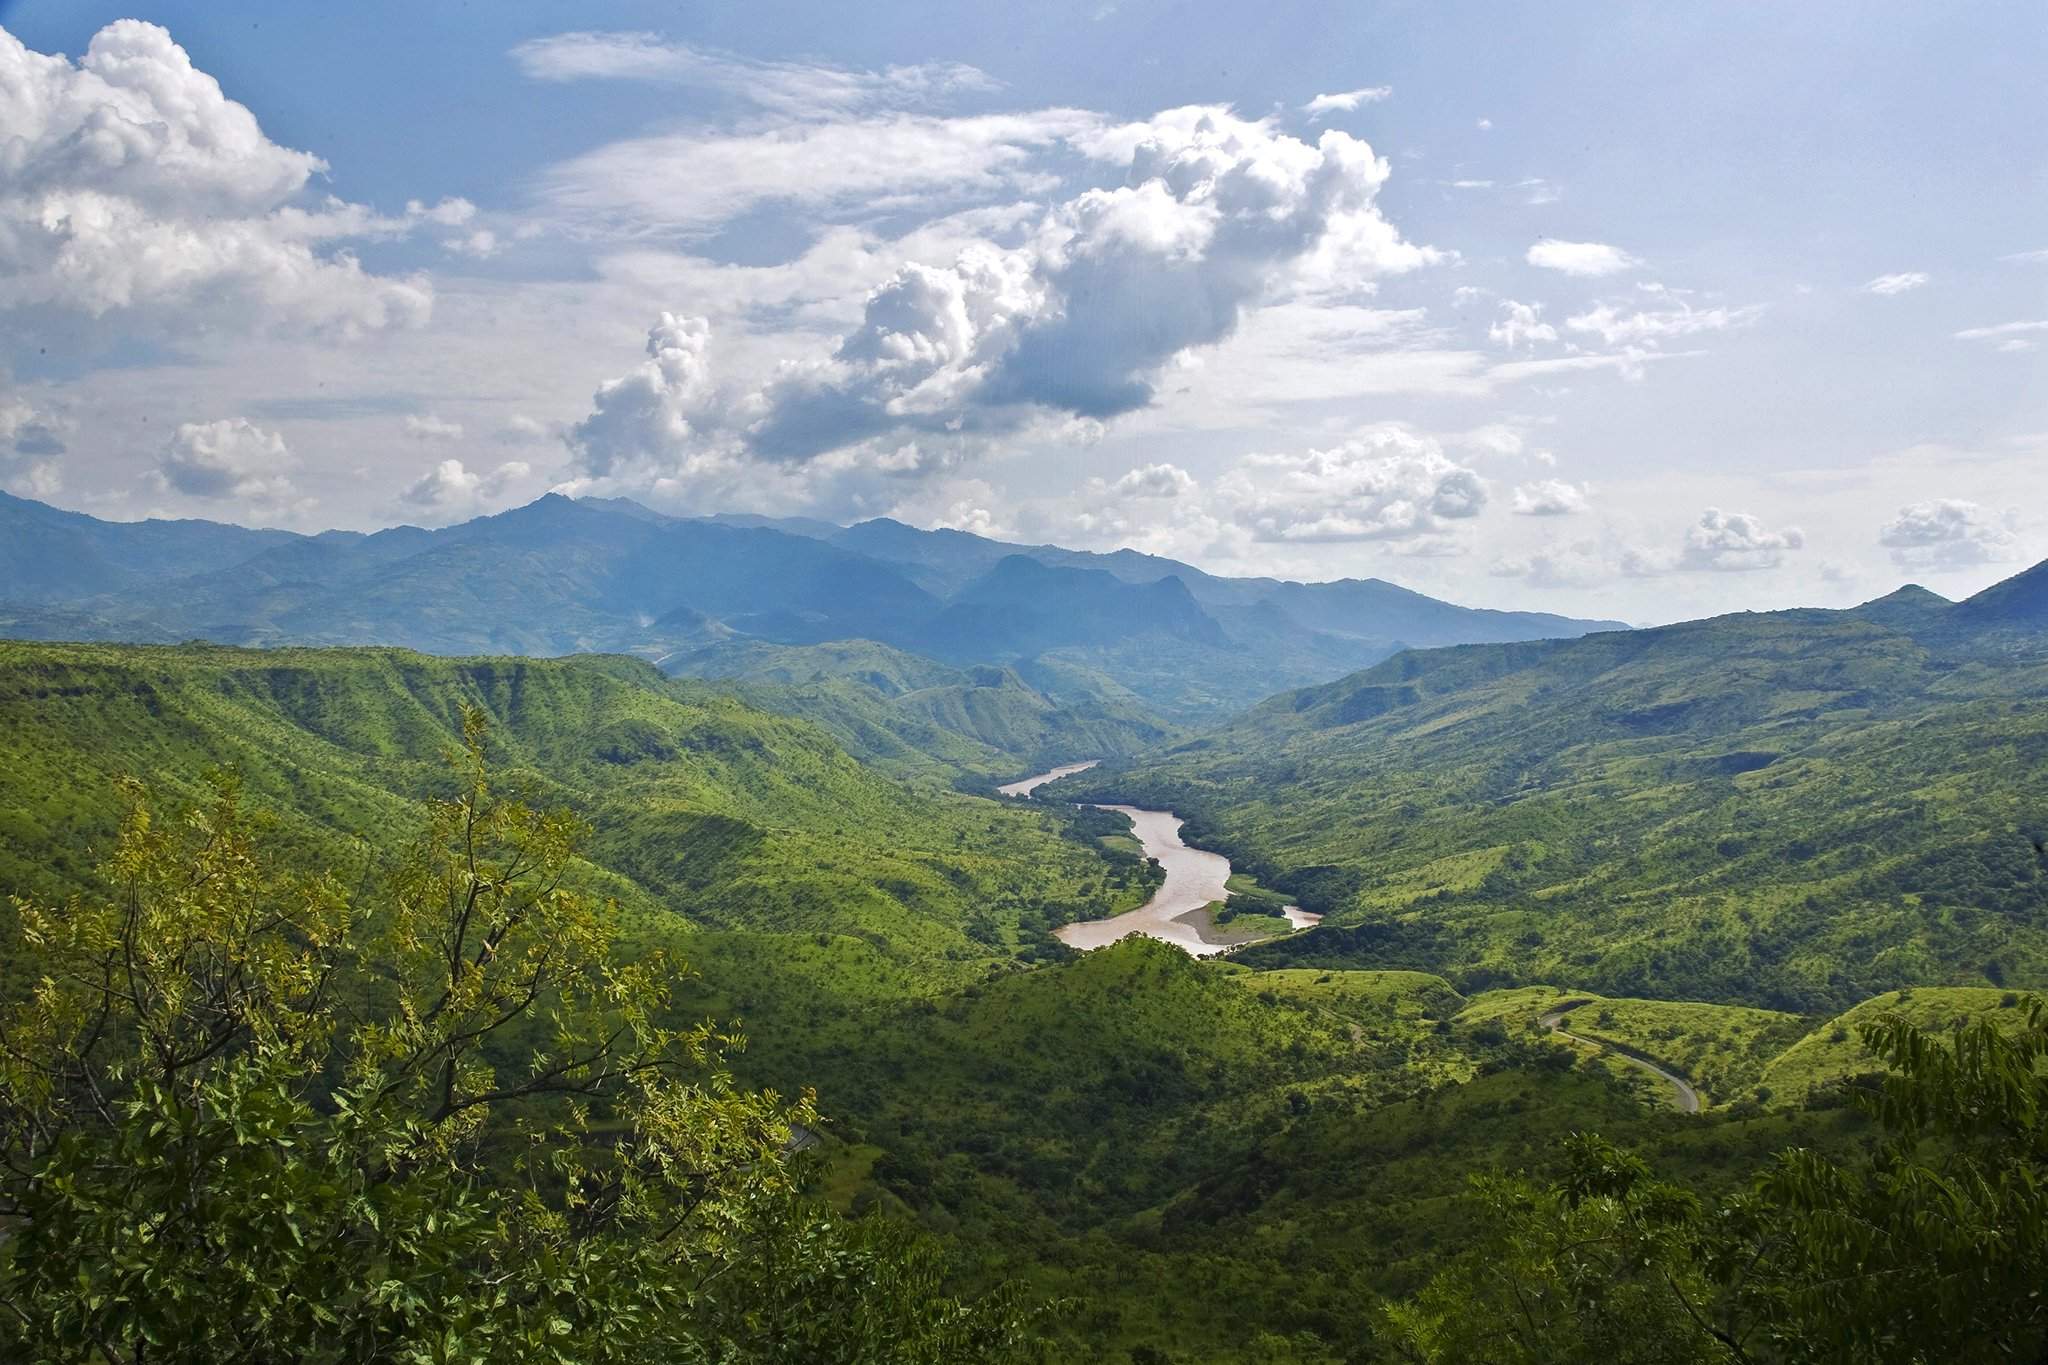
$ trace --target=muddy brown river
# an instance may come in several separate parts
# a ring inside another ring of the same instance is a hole
[[[1109,918],[1068,924],[1055,931],[1055,936],[1074,949],[1095,949],[1137,933],[1172,944],[1197,958],[1217,954],[1246,941],[1221,933],[1205,907],[1227,898],[1231,865],[1226,856],[1188,846],[1180,837],[1183,820],[1169,811],[1145,809],[1126,805],[1099,806],[1128,816],[1145,855],[1160,863],[1166,877],[1149,902],[1137,909]],[[1067,765],[997,788],[1006,796],[1026,796],[1044,784],[1096,765],[1092,762]],[[1321,917],[1289,906],[1285,917],[1298,929],[1316,923]]]

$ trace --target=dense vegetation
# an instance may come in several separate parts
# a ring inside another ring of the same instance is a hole
[[[428,804],[426,826],[378,885],[351,887],[332,876],[280,874],[258,854],[237,785],[221,778],[208,804],[167,825],[136,797],[107,865],[108,891],[53,906],[17,901],[4,939],[16,968],[0,1012],[0,1342],[8,1359],[91,1362],[342,1361],[972,1361],[1021,1357],[1030,1345],[1029,1315],[1008,1295],[964,1303],[938,1291],[930,1255],[888,1228],[844,1223],[802,1201],[791,1139],[815,1119],[809,1102],[736,1089],[720,1058],[733,1041],[711,1026],[669,1027],[677,965],[658,954],[616,953],[611,914],[566,886],[579,823],[499,796],[484,761],[482,713],[470,711],[455,794]]]
[[[668,659],[663,666],[673,674],[725,681],[734,695],[762,709],[803,717],[825,729],[850,754],[869,765],[904,775],[929,775],[969,785],[1041,771],[1078,758],[1131,755],[1164,742],[1176,733],[1153,718],[1136,698],[1103,679],[1090,686],[1084,674],[1070,674],[1059,681],[1062,702],[1024,681],[1015,669],[987,665],[959,669],[869,641],[844,641],[804,646],[732,641]]]
[[[464,1359],[429,1336],[494,1359],[999,1359],[1014,1348],[1076,1361],[1923,1360],[1944,1335],[2024,1357],[2042,1330],[2012,1286],[2040,1269],[2041,1025],[2027,1004],[2041,928],[2039,864],[2018,856],[2041,681],[2026,631],[1934,628],[1940,605],[1909,600],[1877,615],[1762,617],[1560,645],[1443,651],[1285,699],[1095,788],[1192,811],[1191,836],[1244,857],[1240,910],[1254,919],[1290,895],[1333,912],[1330,928],[1203,963],[1143,938],[1075,956],[1046,931],[1139,904],[1155,880],[1114,814],[965,794],[1074,742],[1131,738],[1130,714],[1052,706],[1030,670],[960,670],[875,644],[718,644],[691,681],[624,657],[440,659],[401,651],[0,644],[0,898],[22,897],[5,943],[8,1131],[59,1133],[16,1151],[0,1286],[44,1357],[128,1359],[149,1331],[201,1360],[227,1354]],[[482,885],[549,980],[483,1042],[434,1023],[453,888]],[[138,1011],[103,984],[132,939],[152,980],[194,968],[203,987]],[[232,1018],[231,1040],[156,1086],[148,1038]],[[1706,1112],[1688,1117],[1623,1052],[1651,1056],[1701,1089]],[[1935,1188],[1962,1191],[1951,1241],[1916,1240]],[[1940,1292],[1887,1299],[1852,1262],[1937,1281]],[[559,1275],[476,1295],[481,1257]],[[258,993],[218,1006],[216,962],[249,963]],[[574,1060],[605,1021],[627,1025],[617,1063]],[[469,881],[465,811],[488,813],[486,875]],[[262,1280],[257,1320],[203,1310]],[[1882,1257],[1838,1235],[1854,1219],[1891,1229]],[[565,1065],[578,1095],[519,1089]],[[136,1096],[137,1107],[79,1105],[98,1084]],[[1857,683],[1858,705],[1814,697],[1819,682]],[[194,1209],[170,1240],[152,1209]],[[97,998],[121,1024],[80,1031]],[[1543,1028],[1562,1009],[1579,1046]],[[1864,981],[1911,988],[1865,1001]]]
[[[1004,806],[936,790],[915,791],[857,764],[817,729],[663,677],[649,665],[618,658],[444,660],[393,650],[317,651],[0,644],[0,888],[57,896],[86,887],[121,818],[116,779],[137,777],[167,797],[194,796],[209,768],[233,766],[251,797],[276,814],[279,838],[310,867],[373,863],[418,818],[420,797],[446,792],[439,752],[458,738],[463,707],[478,706],[491,718],[494,755],[539,801],[569,808],[595,828],[575,870],[581,885],[620,899],[632,934],[687,926],[834,932],[864,938],[934,983],[975,978],[991,959],[1051,951],[1045,932],[1066,920],[1141,903],[1151,876],[1139,859],[1112,855],[1060,808]]]
[[[1169,806],[1189,816],[1189,833],[1329,918],[1316,932],[1246,955],[1251,964],[1418,968],[1445,973],[1468,992],[1511,983],[1560,982],[1610,995],[1741,1002],[1790,1013],[1834,1012],[1887,989],[1932,984],[2038,988],[2048,984],[2048,791],[2048,659],[2037,631],[2017,629],[2010,587],[1999,612],[1910,590],[1856,611],[1746,615],[1569,641],[1414,652],[1337,682],[1274,698],[1227,727],[1132,766],[1110,765],[1065,781],[1057,792]]]

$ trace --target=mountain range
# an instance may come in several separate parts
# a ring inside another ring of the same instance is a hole
[[[1125,550],[1106,554],[1005,543],[953,530],[924,531],[885,518],[842,527],[812,520],[745,517],[674,518],[622,499],[575,500],[551,494],[525,506],[434,531],[411,527],[304,535],[200,521],[115,523],[0,494],[0,631],[19,638],[159,642],[196,638],[240,646],[390,644],[441,654],[619,652],[644,657],[673,672],[735,676],[757,645],[796,647],[864,639],[956,667],[988,663],[1061,705],[1113,695],[1170,724],[1212,721],[1284,688],[1327,680],[1412,647],[1575,636],[1622,623],[1460,607],[1375,579],[1309,584],[1210,575],[1184,563]]]

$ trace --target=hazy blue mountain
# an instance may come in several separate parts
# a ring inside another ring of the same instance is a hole
[[[668,516],[624,499],[573,500],[552,494],[525,506],[449,527],[308,536],[199,522],[108,523],[20,499],[0,500],[1,622],[21,637],[120,640],[207,639],[226,644],[396,644],[439,654],[625,652],[666,663],[746,640],[792,647],[864,639],[957,665],[1001,665],[1036,697],[1129,721],[1137,710],[1181,724],[1211,720],[1272,693],[1365,667],[1407,645],[1578,635],[1613,623],[1463,608],[1373,580],[1314,585],[1218,577],[1178,562],[1128,551],[1104,554],[1005,543],[957,531],[923,531],[883,518],[844,528],[808,519]]]
[[[200,520],[152,520],[128,523],[107,522],[0,492],[0,599],[22,603],[68,602],[144,583],[176,579],[242,562],[270,547],[304,539],[287,532],[254,529]]]

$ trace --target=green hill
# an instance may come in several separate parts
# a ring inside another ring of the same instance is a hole
[[[1079,759],[1132,755],[1176,735],[1137,703],[1060,680],[1065,694],[1058,702],[1010,669],[986,665],[957,668],[870,641],[857,640],[798,646],[734,640],[666,660],[663,666],[673,674],[726,682],[737,697],[763,709],[800,717],[818,724],[856,758],[892,772],[1001,779]]]
[[[1799,1104],[1829,1084],[1881,1070],[1863,1045],[1857,1029],[1884,1014],[1899,1014],[1919,1027],[1939,1032],[1970,1016],[1991,1013],[2017,1027],[2023,1017],[2019,993],[1986,988],[1958,987],[1922,987],[1890,992],[1860,1003],[1811,1031],[1771,1060],[1759,1078],[1771,1104]]]
[[[1068,780],[1058,792],[1168,806],[1189,816],[1188,834],[1330,918],[1316,932],[1244,955],[1251,965],[1408,968],[1443,973],[1468,992],[1517,981],[1571,981],[1609,995],[1737,1001],[1796,1013],[1823,1013],[1902,984],[2048,986],[2048,864],[2037,843],[2048,824],[2048,666],[2038,648],[1970,629],[1971,618],[1935,599],[1882,610],[1745,615],[1571,640],[1412,652],[1337,682],[1275,697],[1230,725],[1135,765],[1109,765]]]
[[[1068,839],[1062,811],[1009,807],[943,792],[916,793],[853,760],[820,729],[672,679],[630,658],[447,659],[388,649],[246,651],[215,648],[0,644],[0,891],[59,895],[86,883],[122,809],[114,779],[132,775],[171,799],[192,794],[206,769],[232,766],[276,827],[276,837],[304,862],[349,867],[417,819],[417,801],[448,781],[438,757],[456,741],[464,703],[486,709],[499,762],[541,802],[568,806],[594,825],[583,875],[624,902],[643,926],[701,925],[852,934],[951,980],[1042,941],[1043,931],[1067,918],[1140,903],[1145,881],[1133,859],[1116,860],[1083,835]]]

